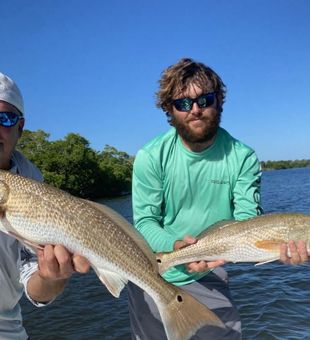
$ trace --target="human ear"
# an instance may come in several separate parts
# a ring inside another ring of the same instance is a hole
[[[20,119],[22,120],[19,120],[18,130],[19,134],[19,137],[21,137],[23,131],[24,125],[24,121],[25,123],[24,119]]]

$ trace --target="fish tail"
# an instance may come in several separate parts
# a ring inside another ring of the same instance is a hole
[[[188,339],[196,333],[202,326],[215,326],[225,328],[225,326],[221,320],[210,310],[204,305],[199,302],[189,294],[176,287],[176,294],[173,300],[168,305],[158,304],[159,311],[162,319],[168,340],[184,340]]]

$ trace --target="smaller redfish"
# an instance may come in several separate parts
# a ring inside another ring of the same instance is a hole
[[[278,260],[280,256],[280,245],[291,240],[298,242],[300,240],[306,241],[308,253],[310,250],[310,215],[298,213],[273,213],[259,216],[242,221],[222,221],[210,227],[204,232],[197,237],[198,241],[194,244],[169,253],[157,254],[157,262],[159,266],[159,272],[162,273],[172,266],[203,260],[210,261],[222,259],[228,262],[249,262],[264,263]]]

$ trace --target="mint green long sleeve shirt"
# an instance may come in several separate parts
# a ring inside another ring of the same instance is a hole
[[[133,206],[134,224],[136,228],[144,237],[155,252],[168,252],[173,250],[174,241],[183,239],[185,235],[196,236],[213,224],[219,221],[229,219],[243,220],[261,214],[260,197],[260,185],[261,171],[259,162],[253,150],[233,137],[225,129],[220,128],[213,144],[205,150],[198,153],[189,151],[182,143],[174,128],[154,139],[143,147],[138,153],[134,162],[133,179]],[[170,269],[163,275],[166,280],[177,285],[187,284],[202,277],[206,273],[187,273],[185,266],[178,266]]]

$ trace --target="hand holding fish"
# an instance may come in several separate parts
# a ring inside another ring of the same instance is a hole
[[[37,250],[39,270],[38,271],[40,276],[45,279],[50,280],[56,280],[67,279],[71,277],[74,272],[87,273],[90,267],[89,262],[83,257],[76,254],[71,254],[66,248],[61,245],[51,246],[53,245],[47,245],[42,249]]]
[[[287,243],[282,244],[280,250],[280,259],[283,263],[288,264],[296,265],[304,263],[308,261],[310,261],[310,254],[308,253],[306,244],[304,241],[300,241],[296,243],[292,240]],[[290,253],[290,256],[287,254]]]
[[[38,249],[37,253],[38,259],[38,270],[31,277],[28,282],[28,294],[36,301],[42,302],[51,300],[61,293],[64,288],[67,281],[74,272],[87,273],[90,267],[89,262],[83,257],[77,254],[71,254],[66,248],[61,245],[47,245],[42,249]]]
[[[199,261],[193,262],[186,264],[187,270],[189,273],[196,272],[204,272],[222,265],[225,264],[225,260],[217,260],[215,261]],[[185,236],[183,240],[179,240],[174,243],[174,250],[176,250],[194,244],[199,240],[191,236]]]

